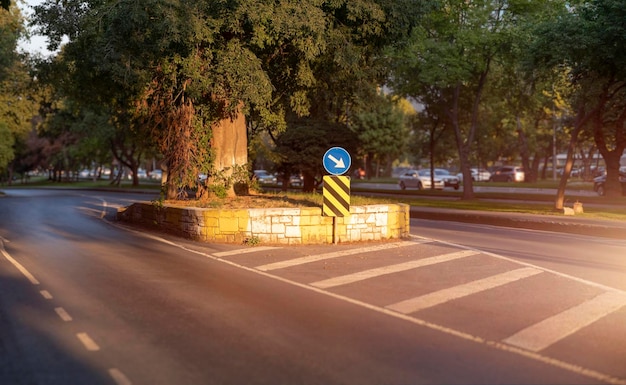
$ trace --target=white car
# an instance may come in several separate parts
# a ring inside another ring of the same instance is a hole
[[[471,175],[472,177],[472,181],[476,181],[480,182],[485,181],[489,181],[491,174],[490,172],[484,169],[480,168],[470,168]],[[463,173],[460,173],[456,175],[462,183],[463,180]]]
[[[407,188],[427,189],[431,189],[431,178],[429,170],[409,170],[402,174],[399,179],[399,186],[403,191]],[[438,176],[434,176],[434,188],[442,190],[445,186],[444,180]]]
[[[440,178],[443,179],[445,187],[452,187],[456,190],[458,190],[460,186],[460,179],[456,176],[452,175],[448,170],[436,168],[434,169],[435,175],[435,176]]]
[[[514,166],[503,166],[496,170],[490,177],[489,181],[496,182],[523,182],[525,178],[525,174],[523,168]]]

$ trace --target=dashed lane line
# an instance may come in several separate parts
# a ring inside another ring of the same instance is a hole
[[[398,242],[367,247],[351,249],[328,253],[308,256],[304,257],[287,260],[259,266],[256,267],[257,270],[266,271],[276,270],[308,263],[337,258],[351,255],[397,248],[415,245],[423,242],[406,241],[402,242]]]
[[[525,329],[503,340],[503,342],[535,352],[543,350],[555,343],[602,318],[626,305],[626,294],[612,292],[608,292],[599,295],[594,298],[544,320]]]
[[[118,369],[116,368],[113,368],[109,369],[109,374],[115,382],[118,385],[132,385],[132,383],[125,374]]]
[[[68,314],[66,310],[61,307],[58,307],[54,309],[57,314],[63,321],[68,322],[72,321],[72,317]]]
[[[448,288],[386,306],[388,309],[405,314],[409,314],[457,299],[504,285],[535,275],[543,272],[542,270],[531,268],[521,268],[464,284]]]
[[[41,290],[40,293],[44,299],[50,300],[54,298],[53,297],[47,290]]]
[[[376,277],[400,272],[422,267],[455,260],[478,254],[478,251],[465,250],[457,252],[450,253],[428,258],[421,259],[393,265],[386,266],[328,279],[311,283],[311,285],[320,288],[329,288],[352,283]]]
[[[78,332],[77,337],[83,344],[85,348],[89,351],[98,351],[101,349],[100,348],[90,336],[86,333],[79,333]]]

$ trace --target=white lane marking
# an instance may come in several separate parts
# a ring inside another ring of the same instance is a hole
[[[570,275],[551,269],[535,265],[531,263],[520,261],[516,259],[487,251],[481,251],[481,253],[494,258],[510,262],[519,265],[543,270],[545,272],[592,287],[598,288],[604,291],[622,293],[626,293],[625,291],[606,285]],[[462,249],[475,250],[474,248],[450,242],[437,240],[438,243]],[[410,238],[421,239],[429,239],[411,234]],[[527,230],[529,231],[542,232],[541,230]],[[430,241],[433,242],[432,238]]]
[[[54,309],[55,311],[62,320],[66,322],[72,321],[72,317],[61,307],[58,307]]]
[[[106,201],[105,200],[100,198],[101,202],[102,200],[103,207],[100,214],[100,219],[101,219],[105,218],[107,209],[108,206]]]
[[[386,306],[386,308],[405,314],[416,312],[428,308],[453,300],[520,280],[543,272],[542,270],[531,268],[521,268],[475,281],[441,290]]]
[[[578,331],[584,327],[617,310],[626,305],[626,295],[620,293],[608,292],[587,301],[529,327],[503,340],[503,342],[536,352],[540,351]]]
[[[45,299],[49,300],[53,299],[53,296],[46,290],[41,290],[40,293]]]
[[[219,258],[224,257],[243,254],[248,253],[258,252],[262,251],[278,249],[278,247],[263,246],[259,247],[260,246],[254,246],[256,247],[233,250],[222,252],[213,253],[211,254]]]
[[[100,348],[87,333],[78,333],[77,335],[78,339],[82,342],[85,348],[89,351],[98,351],[101,349]]]
[[[262,271],[267,271],[280,269],[318,261],[326,260],[346,256],[362,253],[385,250],[395,248],[410,246],[418,244],[418,242],[412,241],[406,241],[404,242],[399,242],[387,244],[382,244],[374,246],[362,248],[358,248],[322,254],[308,256],[264,265],[258,266],[255,268]]]
[[[477,251],[465,250],[463,251],[455,252],[428,258],[392,265],[380,267],[351,274],[328,279],[311,283],[311,285],[320,288],[329,288],[352,283],[384,275],[400,272],[417,268],[464,258],[473,255],[480,254]]]
[[[616,385],[626,385],[626,379],[620,378],[543,355],[503,343],[489,340],[454,329],[420,319],[413,316],[409,316],[348,297],[300,283],[227,260],[214,257],[213,255],[189,248],[183,245],[172,242],[160,237],[151,235],[116,224],[108,223],[112,226],[133,233],[138,236],[155,240],[172,246],[190,253],[199,255],[250,272],[296,287],[311,291],[334,298],[339,300],[420,326],[462,339],[503,351],[515,354],[598,381]],[[551,270],[520,262],[510,258],[499,256],[501,259],[543,270],[545,272],[552,272]],[[586,282],[591,286],[604,286],[595,283],[563,274],[556,273],[563,277],[574,279],[580,282]],[[417,239],[423,243],[434,242],[432,239],[411,235],[412,239]],[[446,242],[438,241],[439,243],[448,244],[462,249],[475,250],[471,248]],[[626,294],[625,292],[605,286],[609,291],[622,293]],[[498,258],[497,254],[481,252]]]
[[[132,383],[125,374],[120,371],[119,369],[115,368],[111,368],[108,372],[117,385],[132,385]]]
[[[0,253],[11,263],[34,285],[39,285],[40,283],[31,273],[18,262],[10,256],[8,252],[4,249],[4,240],[0,240]]]

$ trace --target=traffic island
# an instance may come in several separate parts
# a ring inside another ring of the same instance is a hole
[[[322,207],[282,208],[217,209],[160,205],[148,203],[135,203],[118,211],[117,220],[155,229],[190,239],[207,242],[298,245],[366,242],[405,238],[409,237],[410,227],[410,206],[405,204],[383,204],[359,206],[350,206],[350,216],[340,217],[322,216]]]

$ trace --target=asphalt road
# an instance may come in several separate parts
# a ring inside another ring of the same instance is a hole
[[[461,383],[572,384],[605,383],[626,384],[626,340],[625,241],[583,236],[413,220],[411,240],[383,244],[252,248],[239,245],[200,244],[157,234],[146,234],[108,222],[118,206],[149,197],[87,192],[12,190],[0,203],[0,383],[5,384],[443,384]]]

